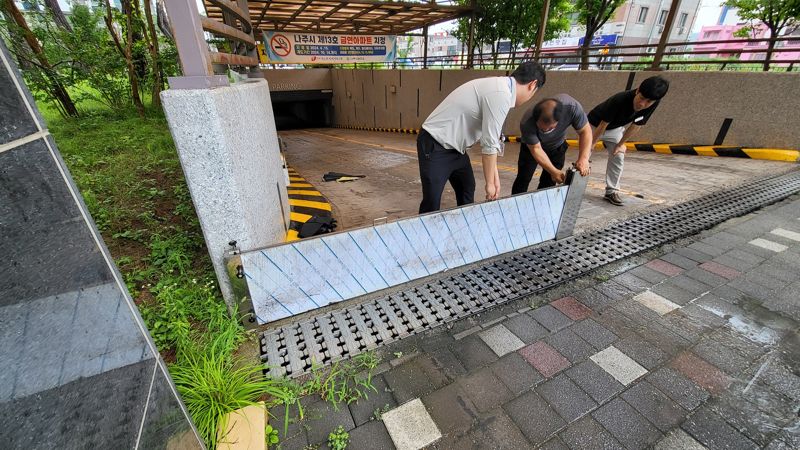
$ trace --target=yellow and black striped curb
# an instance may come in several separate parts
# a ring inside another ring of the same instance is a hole
[[[296,172],[293,168],[289,167],[288,170],[290,183],[287,188],[290,210],[290,226],[287,232],[286,241],[289,242],[299,240],[299,232],[302,225],[314,216],[328,217],[332,217],[332,209],[331,205],[325,197],[311,184]]]
[[[658,144],[642,142],[628,142],[629,150],[634,150],[668,154],[728,157],[778,161],[795,162],[800,161],[800,150],[792,149],[764,148],[755,148],[735,146],[696,145],[674,144]],[[393,132],[407,134],[419,134],[419,129],[378,128],[338,125],[334,128],[350,129],[365,131]],[[506,136],[504,141],[514,143],[520,142],[520,136]],[[571,146],[578,146],[577,140],[568,139],[567,143]],[[603,149],[602,143],[598,143],[595,149]]]

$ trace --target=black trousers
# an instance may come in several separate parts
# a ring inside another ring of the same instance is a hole
[[[458,206],[474,203],[475,180],[469,156],[458,151],[445,148],[434,139],[426,130],[422,129],[417,139],[418,158],[423,195],[419,210],[419,214],[439,210],[445,183],[449,181],[455,192]]]
[[[521,143],[520,147],[518,163],[518,172],[512,187],[512,195],[527,192],[534,173],[537,167],[537,163],[526,144]],[[565,142],[554,150],[545,152],[554,166],[559,170],[564,167],[566,151],[569,145]],[[554,186],[555,184],[549,172],[543,171],[541,175],[537,189],[541,189]]]

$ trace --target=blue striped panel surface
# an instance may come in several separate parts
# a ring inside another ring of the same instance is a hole
[[[257,319],[262,324],[301,313],[336,302],[353,298],[532,245],[554,238],[566,196],[567,187],[563,186],[485,203],[404,219],[394,222],[242,253],[241,259]]]

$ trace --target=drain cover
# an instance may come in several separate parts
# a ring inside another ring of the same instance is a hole
[[[273,376],[297,376],[310,371],[312,364],[327,364],[482,311],[493,306],[544,290],[579,276],[604,265],[682,237],[694,234],[731,218],[737,217],[780,200],[800,190],[800,172],[796,172],[756,181],[614,224],[603,229],[584,233],[523,250],[475,268],[457,273],[356,305],[308,318],[261,334],[261,351],[267,374]]]

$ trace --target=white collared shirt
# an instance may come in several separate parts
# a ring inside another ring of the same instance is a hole
[[[446,148],[454,149],[463,154],[471,146],[480,140],[482,154],[496,154],[501,151],[501,133],[503,124],[510,109],[514,106],[516,94],[516,84],[511,77],[490,77],[470,81],[460,86],[450,93],[428,117],[422,126],[439,143]]]

